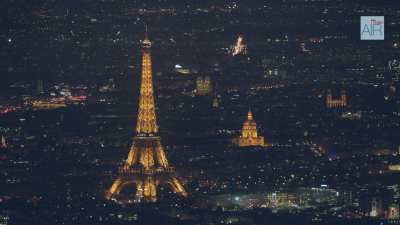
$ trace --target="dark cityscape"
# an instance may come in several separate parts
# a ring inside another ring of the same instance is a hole
[[[109,0],[64,1],[60,0],[3,0],[1,4],[0,35],[0,225],[223,225],[371,225],[400,224],[400,2],[396,0]]]

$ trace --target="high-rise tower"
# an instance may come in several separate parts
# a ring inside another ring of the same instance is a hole
[[[1,136],[1,139],[0,148],[7,148],[7,144],[6,140],[4,136]]]
[[[382,205],[382,201],[378,200],[375,198],[373,198],[371,203],[371,207],[370,216],[373,217],[378,217],[382,215],[383,213]]]
[[[395,203],[391,204],[390,204],[388,209],[387,218],[388,219],[392,220],[396,220],[400,218],[399,209],[399,205]]]
[[[158,185],[167,185],[176,193],[184,197],[188,195],[183,186],[176,176],[174,167],[169,166],[158,132],[158,127],[156,119],[153,89],[151,61],[151,43],[147,36],[142,43],[142,62],[141,81],[139,101],[136,129],[136,136],[135,136],[127,158],[123,165],[119,169],[118,176],[106,194],[106,198],[110,199],[117,195],[125,185],[134,183],[136,190],[136,195],[135,202],[155,202],[157,198],[156,190]]]

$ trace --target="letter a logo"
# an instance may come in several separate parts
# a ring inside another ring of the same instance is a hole
[[[363,40],[384,40],[384,16],[361,16],[360,21],[360,39]]]

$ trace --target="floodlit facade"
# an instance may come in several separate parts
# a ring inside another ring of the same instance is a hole
[[[341,93],[340,97],[339,99],[335,99],[333,98],[331,90],[328,90],[326,98],[326,107],[329,108],[341,108],[347,106],[347,96],[346,91],[342,90]]]
[[[209,76],[201,77],[201,76],[197,78],[196,83],[196,94],[199,95],[205,95],[209,94],[212,90],[211,78]]]
[[[236,138],[233,139],[233,144],[234,144],[241,147],[252,146],[265,146],[264,137],[258,135],[256,122],[254,121],[252,113],[250,109],[247,114],[247,119],[243,122],[242,133],[240,137]]]

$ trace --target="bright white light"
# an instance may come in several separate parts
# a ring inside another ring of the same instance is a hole
[[[235,46],[232,47],[232,56],[234,56],[240,54],[247,54],[247,47],[243,42],[243,37],[241,36],[239,36],[236,42]]]
[[[11,37],[10,39],[9,37],[8,42],[11,43],[12,41]]]

